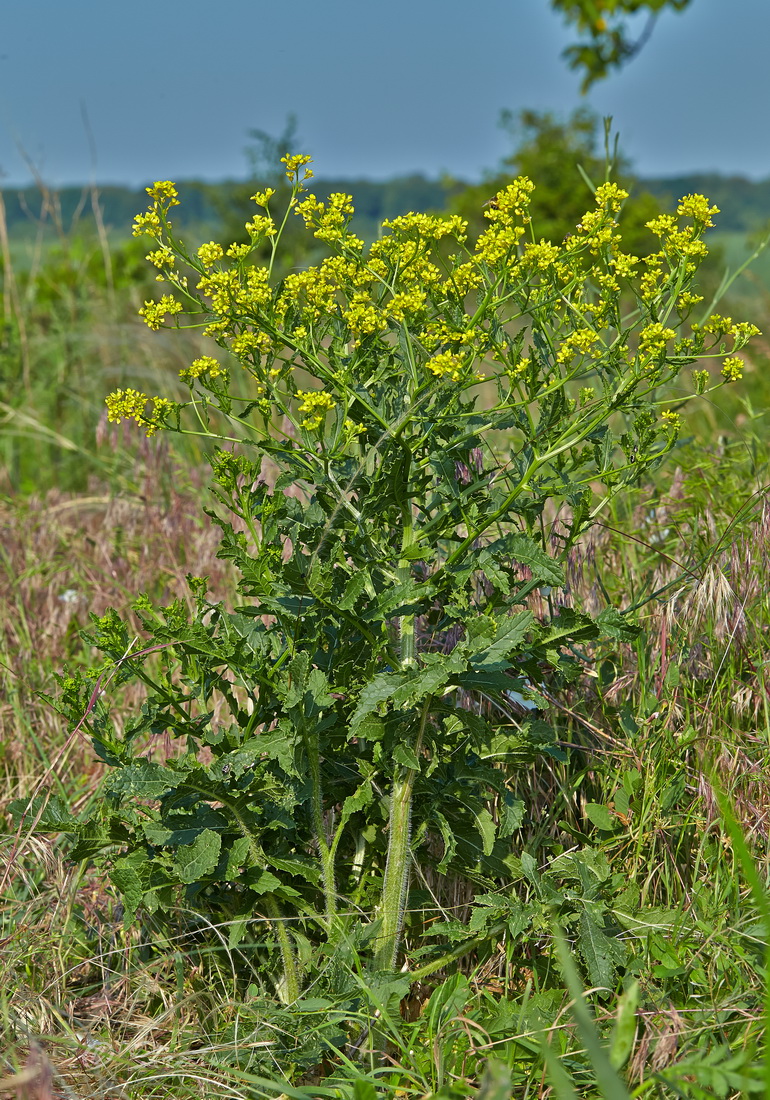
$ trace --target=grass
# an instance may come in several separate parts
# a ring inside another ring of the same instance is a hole
[[[564,753],[508,778],[529,809],[514,842],[518,862],[490,899],[475,882],[440,879],[426,867],[414,875],[415,904],[433,900],[451,942],[452,921],[476,922],[476,946],[443,970],[389,987],[367,984],[351,955],[323,962],[324,982],[285,1006],[266,977],[269,931],[255,919],[246,943],[230,949],[228,926],[200,929],[182,912],[176,936],[144,923],[128,929],[108,882],[87,863],[69,863],[65,842],[5,823],[0,896],[0,1096],[101,1098],[395,1097],[504,1099],[553,1095],[681,1097],[769,1095],[765,1065],[768,840],[770,836],[770,705],[767,682],[770,554],[769,453],[763,421],[770,399],[761,351],[741,388],[718,409],[706,406],[691,422],[692,437],[635,508],[609,516],[573,553],[568,589],[576,606],[635,606],[645,634],[637,642],[594,653],[589,675],[551,701]],[[196,341],[148,342],[133,316],[147,289],[129,271],[110,282],[90,255],[66,252],[17,279],[25,303],[22,325],[9,325],[1,354],[5,426],[0,459],[5,494],[0,517],[0,808],[46,782],[74,811],[98,797],[101,770],[89,743],[64,725],[49,701],[64,666],[91,668],[97,657],[79,638],[89,616],[113,606],[126,615],[140,591],[157,603],[188,598],[185,574],[208,575],[214,599],[236,600],[234,577],[216,556],[217,536],[200,518],[206,474],[202,453],[118,435],[101,420],[101,394],[121,383],[164,389],[193,352]],[[142,698],[134,687],[115,699],[120,715],[130,717]],[[405,960],[418,970],[420,941],[407,923]],[[584,933],[595,926],[602,934],[592,955]]]

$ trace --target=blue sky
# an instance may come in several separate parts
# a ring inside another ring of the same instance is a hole
[[[580,102],[577,79],[559,58],[569,36],[545,0],[324,0],[228,0],[109,3],[104,0],[11,0],[5,5],[0,53],[0,169],[4,186],[29,182],[28,158],[51,186],[89,181],[139,184],[151,179],[243,177],[248,128],[279,132],[289,112],[297,113],[302,146],[315,157],[317,175],[381,178],[413,171],[477,179],[506,153],[510,143],[497,124],[501,109],[529,108],[567,113]],[[626,69],[595,88],[586,102],[601,115],[612,114],[624,148],[640,174],[665,175],[711,169],[759,178],[770,176],[770,63],[770,2],[766,0],[694,0],[684,14],[664,13],[648,46]],[[85,111],[93,138],[94,159],[82,115]]]

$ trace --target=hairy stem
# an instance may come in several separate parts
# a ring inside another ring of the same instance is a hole
[[[310,734],[305,736],[305,746],[307,754],[312,788],[312,812],[315,837],[320,852],[325,903],[325,921],[327,934],[331,934],[334,926],[336,911],[336,886],[334,872],[334,854],[328,842],[323,819],[323,797],[321,781],[318,736]]]
[[[292,945],[284,920],[273,894],[265,896],[265,907],[268,917],[276,932],[283,966],[286,986],[286,1001],[290,1004],[297,1000],[300,992],[299,975]]]
[[[416,770],[401,766],[398,770],[393,782],[390,804],[390,815],[387,859],[379,913],[382,923],[378,950],[375,959],[375,969],[384,970],[395,968],[407,900],[410,864],[411,819],[414,782],[417,775]],[[428,696],[424,701],[418,730],[413,747],[415,757],[419,758],[433,696]]]

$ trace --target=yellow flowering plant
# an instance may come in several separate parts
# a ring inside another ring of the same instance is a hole
[[[182,404],[128,390],[107,398],[110,419],[133,418],[147,430],[207,433],[220,445],[211,458],[222,550],[240,572],[243,603],[232,612],[208,601],[205,580],[190,579],[199,609],[192,620],[180,604],[158,611],[138,601],[148,637],[135,656],[125,627],[113,612],[96,621],[89,637],[127,675],[143,677],[150,695],[134,723],[120,731],[91,681],[78,675],[65,681],[65,703],[89,725],[98,753],[112,768],[101,807],[76,823],[82,853],[103,852],[128,913],[174,914],[179,902],[228,923],[234,946],[258,916],[271,923],[278,948],[277,989],[292,1001],[328,951],[356,950],[377,973],[399,966],[406,920],[421,958],[411,972],[425,974],[447,962],[446,947],[423,930],[419,908],[409,903],[412,866],[430,863],[440,875],[456,868],[489,885],[511,874],[514,834],[526,809],[510,796],[505,774],[542,752],[559,753],[548,719],[548,691],[581,675],[583,646],[603,637],[631,638],[635,627],[611,606],[593,618],[571,607],[564,587],[567,552],[619,494],[629,494],[676,444],[687,399],[740,376],[740,353],[757,329],[724,317],[691,324],[696,276],[713,210],[702,196],[685,196],[676,214],[650,223],[660,248],[642,260],[622,251],[622,188],[605,181],[574,233],[559,246],[539,240],[528,214],[534,183],[522,177],[505,187],[486,208],[487,228],[471,247],[461,218],[412,213],[385,223],[381,237],[369,245],[350,232],[351,197],[306,195],[309,157],[284,158],[292,195],[286,210],[272,211],[270,190],[253,196],[260,212],[249,222],[251,245],[184,247],[168,221],[177,190],[158,182],[135,231],[146,234],[168,292],[142,310],[147,324],[201,325],[220,350],[181,371],[191,396]],[[330,253],[313,267],[274,278],[282,231],[296,217]],[[187,748],[168,761],[153,756],[152,739],[164,731]],[[163,646],[164,674],[151,676],[144,659]],[[246,397],[230,392],[236,371],[249,380]],[[682,387],[683,370],[693,367],[692,384]]]

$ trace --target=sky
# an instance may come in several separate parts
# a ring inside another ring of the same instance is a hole
[[[666,176],[702,171],[770,178],[770,0],[694,0],[684,13],[664,12],[648,45],[624,70],[596,86],[584,101],[579,93],[579,79],[559,57],[571,36],[546,0],[275,0],[163,0],[135,0],[121,4],[95,0],[6,0],[0,51],[0,182],[4,186],[25,185],[38,173],[51,187],[92,181],[137,185],[153,180],[245,178],[250,128],[280,133],[290,112],[297,115],[300,150],[313,154],[317,176],[380,179],[413,172],[475,180],[494,168],[512,145],[498,123],[501,110],[532,109],[566,115],[582,102],[602,116],[612,115],[624,150],[639,175]]]

